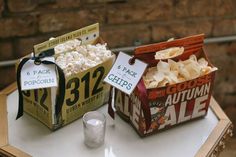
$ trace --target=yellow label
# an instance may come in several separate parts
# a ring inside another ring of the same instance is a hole
[[[38,44],[34,46],[34,51],[36,54],[54,47],[67,41],[74,39],[80,39],[82,42],[82,44],[89,44],[93,43],[98,39],[99,35],[99,24],[97,23],[92,25],[91,25],[77,30],[63,35],[55,38],[51,40],[46,41],[42,43]]]
[[[99,107],[105,103],[107,103],[110,86],[107,84],[103,82],[103,80],[109,71],[112,65],[113,61],[113,59],[111,58],[105,62],[96,66],[85,71],[71,76],[66,79],[66,92],[63,107],[62,117],[66,124],[82,116],[85,112],[93,110]]]
[[[114,54],[112,58],[96,66],[84,71],[70,76],[66,78],[66,82],[65,86],[66,88],[64,101],[60,115],[57,118],[54,114],[55,110],[55,103],[51,100],[56,97],[55,92],[52,92],[51,88],[38,89],[32,90],[22,91],[24,99],[24,111],[42,122],[46,125],[53,130],[61,127],[77,119],[87,112],[96,109],[104,104],[108,102],[109,95],[110,85],[106,84],[103,80],[110,70],[112,66],[115,57]]]
[[[51,126],[52,120],[51,116],[52,112],[51,101],[51,92],[50,88],[45,88],[41,89],[38,89],[23,91],[22,92],[24,99],[24,110],[29,114],[34,117],[35,117],[45,124],[49,127]]]

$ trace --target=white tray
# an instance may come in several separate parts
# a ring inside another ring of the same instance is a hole
[[[0,152],[10,155],[23,156],[46,157],[76,157],[80,156],[85,157],[127,157],[131,156],[138,157],[142,157],[146,156],[151,157],[170,157],[177,156],[181,157],[204,156],[208,156],[214,153],[218,153],[215,149],[219,149],[221,140],[224,140],[224,136],[225,136],[231,133],[231,123],[212,97],[211,106],[206,117],[166,130],[144,138],[140,138],[133,128],[117,115],[114,123],[107,114],[107,105],[103,106],[99,110],[107,115],[107,123],[105,143],[104,145],[98,148],[94,149],[87,148],[83,143],[83,128],[81,119],[74,122],[54,132],[50,131],[45,125],[26,114],[18,120],[15,120],[18,107],[18,96],[17,91],[9,90],[9,89],[2,92],[0,99],[4,99],[4,95],[9,94],[6,98],[7,109],[8,113],[7,118],[8,125],[4,127],[4,117],[0,122],[1,129],[8,128],[7,134],[0,130],[0,141],[6,141],[5,145],[0,143]],[[1,108],[0,114],[4,115],[3,109]],[[0,101],[2,104],[5,101]]]

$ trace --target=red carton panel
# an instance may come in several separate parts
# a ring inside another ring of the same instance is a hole
[[[167,129],[178,124],[186,122],[200,117],[204,117],[207,113],[210,101],[215,75],[215,70],[203,76],[190,80],[175,84],[169,85],[162,87],[147,90],[141,78],[139,85],[135,89],[133,93],[129,96],[116,89],[115,92],[115,106],[119,115],[123,118],[131,123],[140,136],[145,136],[151,134],[160,130]],[[188,59],[191,54],[195,54],[198,59],[204,57],[213,68],[206,56],[205,52],[202,48],[203,42],[203,35],[198,35],[177,40],[170,42],[164,42],[162,43],[144,46],[137,48],[135,52],[135,56],[141,60],[149,63],[149,67],[156,65],[158,61],[154,60],[154,55],[156,51],[167,48],[175,46],[184,46],[185,52],[180,56],[171,59],[178,61]],[[143,95],[143,88],[145,91],[145,95]],[[147,102],[146,107],[145,106],[145,101]]]

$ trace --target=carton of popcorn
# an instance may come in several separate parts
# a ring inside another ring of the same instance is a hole
[[[198,118],[206,116],[208,109],[212,91],[216,68],[209,61],[203,48],[204,35],[200,34],[201,35],[192,36],[180,39],[139,47],[135,49],[134,57],[148,63],[148,67],[140,81],[131,95],[129,96],[122,92],[116,89],[115,92],[115,106],[118,114],[123,118],[131,123],[140,136],[145,136],[176,125]]]
[[[55,38],[51,38],[50,40],[34,46],[34,50],[36,54],[46,54],[52,51],[55,58],[55,64],[58,66],[57,71],[58,87],[45,88],[22,91],[23,99],[23,105],[19,106],[19,110],[22,110],[40,121],[53,131],[81,117],[85,113],[91,110],[94,110],[106,103],[108,101],[110,86],[107,84],[102,82],[103,79],[109,71],[113,63],[115,55],[108,49],[106,44],[99,36],[99,24],[94,24]],[[64,82],[62,85],[60,81],[63,77]],[[57,104],[60,100],[61,104]],[[59,69],[62,71],[60,74]]]

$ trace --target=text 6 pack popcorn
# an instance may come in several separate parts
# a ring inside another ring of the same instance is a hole
[[[122,92],[116,89],[115,92],[115,106],[118,114],[123,118],[131,123],[140,136],[145,136],[161,130],[166,129],[178,124],[194,119],[205,116],[207,113],[211,97],[216,68],[209,61],[203,48],[204,35],[200,34],[175,40],[137,47],[134,53],[134,57],[148,64],[148,67],[132,94],[129,96]]]
[[[19,109],[17,118],[23,115],[23,111],[24,111],[40,121],[52,130],[57,129],[81,117],[85,112],[96,109],[106,103],[107,104],[110,86],[102,81],[103,79],[109,71],[113,63],[115,56],[107,47],[106,43],[99,37],[99,24],[97,23],[55,38],[53,38],[40,44],[34,46],[35,56],[28,56],[22,59],[17,65],[17,81],[19,92]],[[56,76],[56,80],[40,80],[28,81],[26,80],[20,84],[21,71],[30,60],[34,60],[34,63],[39,61],[39,64],[43,64],[47,65],[52,64],[55,66]],[[27,90],[21,90],[21,85],[25,83],[26,85],[39,84],[45,81],[57,81],[58,87],[43,88],[39,88]],[[44,59],[50,56],[54,58],[56,62],[45,61]]]

